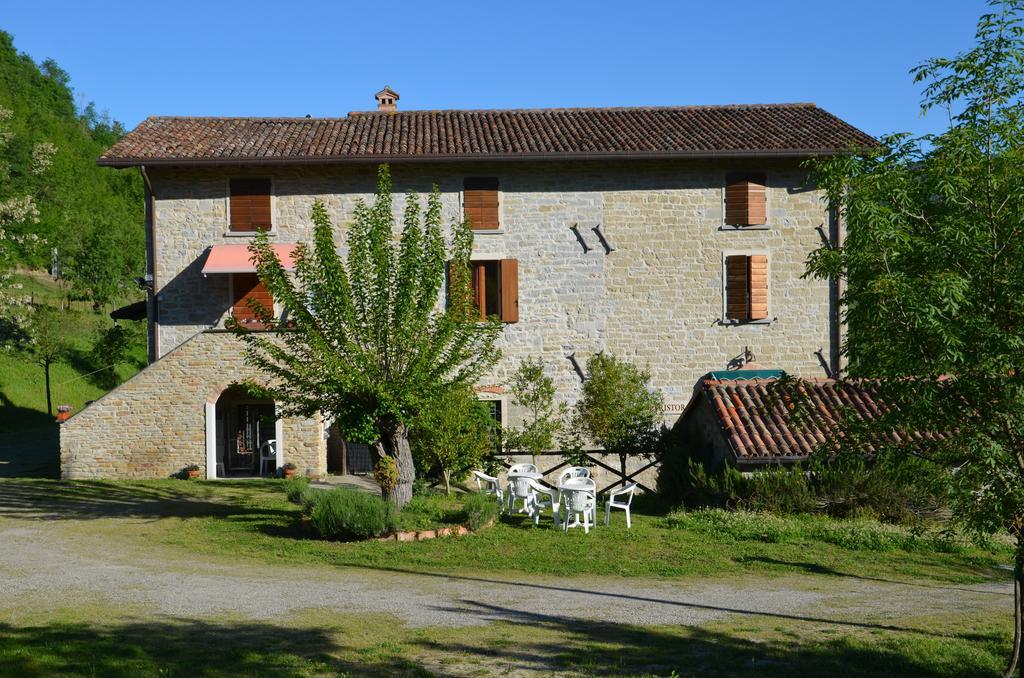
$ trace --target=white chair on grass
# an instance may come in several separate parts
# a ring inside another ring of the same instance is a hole
[[[479,491],[496,497],[500,509],[504,510],[504,493],[500,484],[500,480],[496,477],[490,476],[478,470],[473,470],[472,473],[476,482]]]
[[[557,484],[561,485],[567,480],[575,478],[590,478],[590,471],[587,467],[571,466],[565,470],[559,475]]]
[[[521,501],[521,506],[518,512],[532,515],[532,506],[534,499],[535,492],[531,486],[535,481],[531,478],[524,476],[510,475],[508,489],[508,510],[511,515],[515,510],[516,501]]]
[[[589,529],[591,525],[591,518],[595,515],[596,505],[596,495],[593,489],[568,489],[563,492],[563,504],[566,514],[563,530],[568,533],[568,528],[582,526],[585,533],[589,533]]]
[[[264,468],[269,461],[271,470],[276,472],[277,466],[277,462],[276,439],[270,439],[263,443],[260,448],[260,476],[265,474]]]
[[[508,475],[512,475],[524,473],[536,473],[537,469],[536,465],[531,463],[518,463],[511,466],[508,471]]]
[[[535,525],[539,525],[541,514],[544,509],[550,509],[553,515],[554,525],[556,529],[559,527],[560,499],[560,494],[557,490],[545,486],[537,481],[530,479],[530,487],[533,491],[533,497],[531,501],[531,515]]]
[[[606,526],[610,524],[610,513],[612,508],[625,509],[627,529],[631,528],[631,502],[637,486],[636,482],[631,482],[623,486],[612,490],[608,493],[608,497],[605,504],[606,512]]]

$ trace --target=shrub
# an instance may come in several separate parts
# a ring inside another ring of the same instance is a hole
[[[301,499],[303,495],[309,488],[309,479],[303,476],[297,477],[284,481],[284,485],[287,498],[289,502],[300,504],[303,503]]]
[[[412,499],[399,513],[397,517],[397,522],[400,529],[409,530],[431,529],[447,523],[457,523],[461,519],[461,515],[450,498],[443,494],[433,493],[429,494],[414,495]]]
[[[374,480],[385,494],[391,491],[397,486],[399,479],[399,471],[396,460],[389,456],[382,456],[374,466],[373,473]]]
[[[495,496],[482,493],[468,493],[464,502],[464,508],[466,519],[466,526],[471,530],[478,530],[485,526],[497,517],[499,509]]]
[[[376,537],[395,530],[395,516],[393,504],[373,495],[358,491],[344,488],[338,488],[326,492],[313,503],[311,519],[316,530],[325,538],[350,541]]]

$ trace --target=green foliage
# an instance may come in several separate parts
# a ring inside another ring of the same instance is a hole
[[[251,246],[260,277],[281,307],[286,322],[274,336],[235,328],[246,345],[246,360],[271,380],[269,388],[251,382],[250,389],[273,398],[287,415],[329,414],[346,439],[376,444],[399,465],[399,483],[390,495],[399,506],[410,499],[415,470],[408,442],[408,428],[420,412],[454,385],[470,385],[500,356],[494,346],[503,326],[498,320],[479,322],[474,311],[468,273],[473,233],[463,224],[454,225],[452,246],[446,247],[441,228],[441,199],[436,187],[427,199],[425,213],[416,194],[407,197],[400,239],[394,237],[391,178],[387,166],[379,167],[377,195],[372,206],[359,202],[347,236],[347,257],[341,258],[326,208],[319,200],[313,205],[314,244],[297,246],[295,275],[286,274],[265,233],[258,234]],[[258,318],[271,327],[278,327],[271,308],[253,307]],[[447,307],[439,309],[449,259],[451,272]]]
[[[296,503],[301,503],[301,499],[303,495],[309,488],[310,483],[309,478],[302,476],[298,476],[284,481],[284,488],[289,502]]]
[[[145,324],[136,322],[115,323],[98,330],[95,341],[88,354],[88,364],[91,369],[90,381],[100,387],[108,390],[114,388],[122,381],[117,369],[118,366],[127,363],[135,363],[138,368],[145,367],[136,363],[136,357],[139,348],[145,346]]]
[[[562,421],[567,410],[563,402],[557,405],[554,400],[556,391],[553,379],[544,373],[544,362],[538,358],[527,358],[520,362],[508,385],[514,404],[522,409],[525,413],[521,427],[505,427],[503,433],[505,449],[526,452],[534,457],[553,448],[556,437],[562,429]]]
[[[410,442],[413,455],[417,462],[427,469],[438,466],[444,479],[446,492],[450,494],[452,477],[459,481],[472,469],[479,468],[484,458],[494,449],[493,422],[486,405],[477,400],[471,387],[464,385],[457,385],[442,392],[437,399],[422,409],[410,430]]]
[[[601,352],[594,355],[587,362],[586,375],[577,409],[580,422],[587,434],[608,452],[622,454],[652,452],[656,444],[658,427],[662,419],[663,397],[660,391],[648,390],[650,376],[648,372],[612,355]]]
[[[322,537],[347,541],[366,539],[381,536],[395,529],[395,512],[392,504],[378,497],[360,491],[343,488],[336,488],[325,493],[313,506],[311,519],[314,526]]]
[[[96,158],[125,133],[121,125],[97,114],[93,104],[76,111],[68,75],[52,60],[37,66],[27,55],[17,53],[10,34],[0,31],[0,110],[11,112],[7,117],[0,113],[0,230],[7,231],[7,247],[0,242],[0,266],[13,264],[42,269],[50,264],[50,247],[55,247],[76,290],[106,304],[115,292],[130,284],[131,278],[142,273],[144,265],[143,190],[139,174],[95,166]]]
[[[464,501],[464,510],[466,518],[466,526],[473,531],[480,529],[496,519],[499,511],[499,507],[494,496],[483,493],[474,492],[467,495]]]
[[[373,469],[373,478],[382,491],[386,493],[394,488],[399,483],[399,470],[396,462],[392,457],[387,456],[379,458]]]

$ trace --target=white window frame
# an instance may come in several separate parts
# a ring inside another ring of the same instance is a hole
[[[506,233],[505,208],[503,182],[500,176],[494,175],[498,182],[499,189],[497,190],[499,203],[498,207],[499,213],[499,229],[471,229],[474,236],[479,235],[500,235]],[[466,175],[461,178],[462,184],[458,192],[460,211],[463,222],[466,218],[465,209],[465,194],[464,183],[466,178],[485,178],[486,175]]]
[[[772,272],[773,255],[769,249],[728,249],[722,251],[721,258],[721,313],[719,321],[719,325],[732,326],[769,325],[778,318],[772,315],[773,303],[772,295],[774,286]],[[764,255],[767,259],[767,277],[768,281],[767,298],[767,318],[754,320],[739,320],[727,318],[727,257],[736,255],[749,256]]]
[[[720,193],[721,221],[718,231],[746,231],[769,230],[773,228],[771,224],[770,211],[772,207],[769,188],[771,173],[762,169],[751,169],[747,170],[734,168],[723,171],[720,175]],[[742,173],[765,173],[765,206],[766,218],[764,224],[752,225],[734,225],[726,223],[726,204],[727,178],[729,174]]]
[[[278,231],[276,184],[275,178],[271,175],[241,175],[230,175],[225,178],[225,228],[223,236],[229,238],[252,238],[260,231],[231,231],[230,205],[231,195],[230,182],[234,179],[265,179],[270,181],[271,221],[271,229],[265,233],[269,236],[276,236]]]

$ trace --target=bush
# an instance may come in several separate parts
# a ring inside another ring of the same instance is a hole
[[[466,526],[471,530],[479,530],[498,517],[499,509],[496,498],[492,495],[474,492],[467,494],[464,503],[464,508],[466,519]]]
[[[395,515],[393,505],[379,497],[359,491],[343,488],[338,488],[326,492],[313,503],[311,519],[314,526],[323,537],[348,541],[366,539],[383,535],[395,529]]]
[[[295,477],[284,481],[285,490],[288,501],[294,503],[301,504],[303,495],[309,488],[309,479],[306,477]]]

